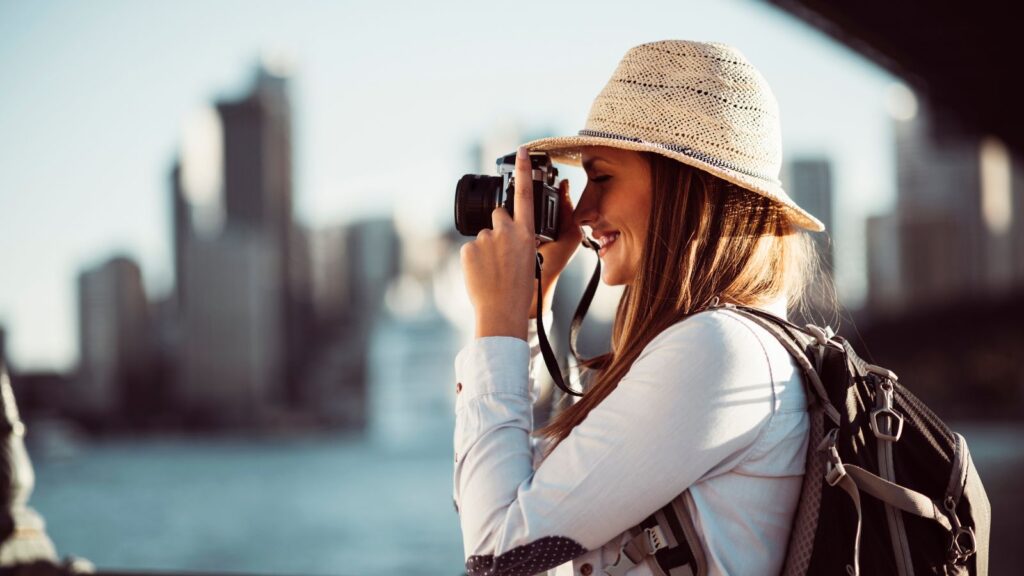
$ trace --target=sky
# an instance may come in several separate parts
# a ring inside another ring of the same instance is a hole
[[[724,42],[736,46],[766,77],[780,103],[784,161],[803,156],[825,157],[834,162],[837,282],[844,305],[855,308],[865,297],[863,219],[892,207],[895,183],[890,103],[896,78],[787,13],[753,0],[611,2],[576,0],[557,2],[269,1],[0,1],[0,233],[0,324],[7,333],[7,355],[18,370],[72,370],[78,358],[76,275],[120,253],[140,263],[148,295],[158,299],[172,288],[169,170],[183,143],[185,127],[218,99],[236,98],[249,88],[257,61],[271,57],[289,62],[291,100],[294,114],[295,212],[300,221],[313,228],[389,214],[425,233],[450,227],[454,185],[461,174],[478,168],[468,161],[471,145],[504,126],[520,126],[524,133],[574,134],[583,126],[592,101],[629,47],[645,42],[675,38]]]

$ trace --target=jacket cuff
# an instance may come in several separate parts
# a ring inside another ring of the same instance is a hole
[[[457,382],[456,411],[472,399],[491,394],[510,394],[523,396],[529,398],[529,387],[528,372],[530,356],[530,348],[526,341],[519,338],[503,336],[493,336],[476,339],[463,348],[455,358],[455,373]]]

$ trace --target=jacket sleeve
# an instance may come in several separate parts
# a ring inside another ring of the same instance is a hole
[[[702,478],[727,471],[744,459],[773,411],[772,385],[767,357],[756,336],[738,320],[716,311],[701,313],[670,328],[651,341],[616,388],[534,469],[531,439],[532,421],[529,373],[529,345],[523,340],[505,337],[477,338],[456,357],[456,375],[462,386],[456,400],[454,493],[463,535],[465,564],[469,575],[533,574],[559,565],[604,544],[631,527]]]

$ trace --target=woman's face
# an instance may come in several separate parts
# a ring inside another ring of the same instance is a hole
[[[591,227],[591,236],[601,244],[599,255],[603,262],[603,280],[608,285],[630,284],[636,278],[647,233],[652,197],[652,187],[649,163],[640,153],[607,147],[588,147],[581,150],[583,165],[588,177],[588,182],[574,213],[575,224]]]

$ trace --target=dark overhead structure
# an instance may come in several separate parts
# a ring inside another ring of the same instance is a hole
[[[1011,15],[1013,2],[994,0],[912,2],[907,0],[767,0],[773,4],[805,21],[900,77],[931,104],[938,118],[936,136],[941,138],[946,129],[959,133],[994,134],[1016,151],[1024,151],[1024,95],[1020,90],[1021,59],[1024,55],[1024,27],[1019,19]]]

